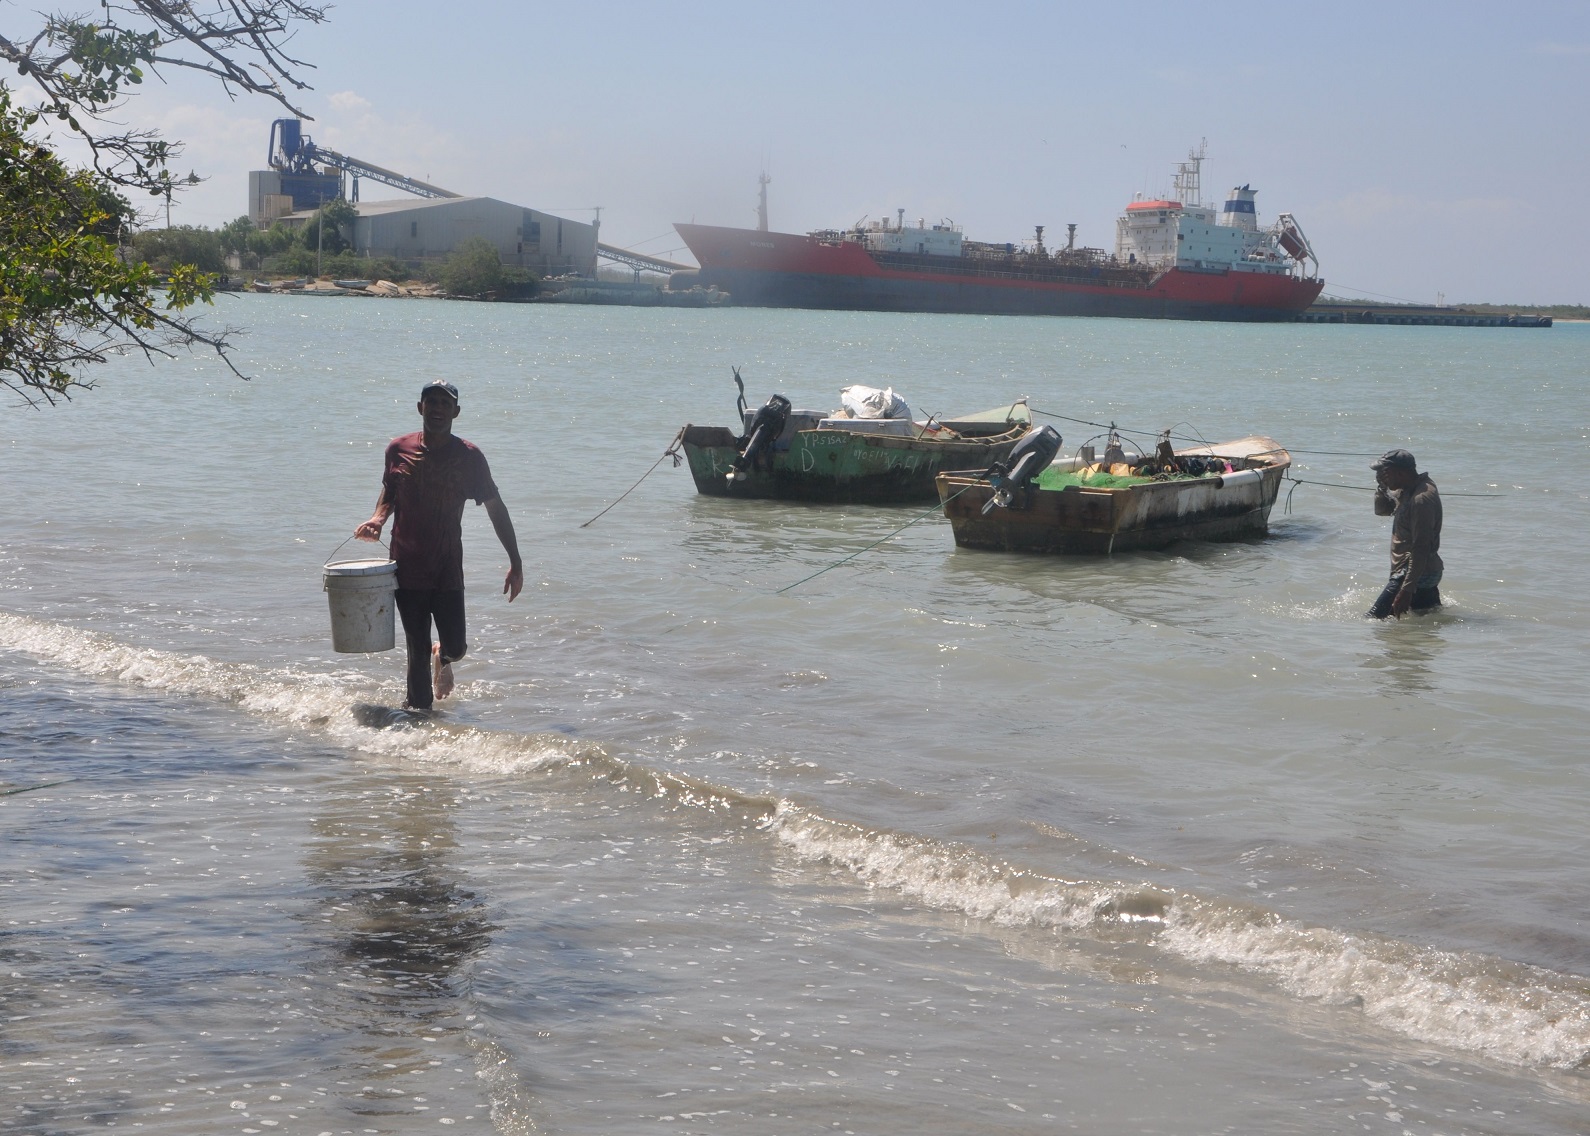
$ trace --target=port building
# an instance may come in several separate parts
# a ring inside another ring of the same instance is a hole
[[[485,196],[352,202],[356,216],[350,231],[346,225],[341,233],[359,256],[388,257],[413,264],[445,257],[470,238],[481,237],[495,248],[504,265],[523,267],[542,278],[571,274],[590,277],[596,276],[597,227]],[[277,211],[267,217],[253,217],[262,227],[278,221],[292,228],[302,227],[315,217],[315,209]]]
[[[495,248],[504,264],[522,267],[542,277],[576,275],[595,278],[598,252],[598,227],[488,197],[469,197],[315,144],[297,119],[282,119],[272,123],[267,168],[249,173],[249,218],[262,229],[279,222],[295,228],[308,223],[323,204],[347,196],[356,215],[351,234],[345,226],[342,235],[359,255],[391,258],[413,263],[445,257],[471,238],[483,238]],[[374,181],[415,195],[415,199],[364,202],[359,199],[360,180]],[[344,194],[344,175],[352,175],[352,194]]]
[[[497,250],[503,264],[524,267],[541,277],[573,274],[592,277],[596,276],[597,230],[594,226],[487,197],[458,197],[428,200],[400,200],[353,203],[356,215],[351,236],[354,251],[361,256],[388,257],[411,262],[443,257],[471,238],[483,238]]]

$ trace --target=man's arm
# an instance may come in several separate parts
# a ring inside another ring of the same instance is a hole
[[[484,504],[499,541],[509,556],[510,567],[505,579],[503,590],[511,603],[520,593],[523,586],[523,568],[514,530],[509,514],[500,497],[494,497]]]
[[[392,507],[387,488],[384,484],[371,518],[356,528],[354,536],[361,540],[370,541],[378,541],[385,523],[391,513]]]
[[[1376,488],[1373,501],[1375,516],[1388,516],[1393,514],[1397,507],[1398,500],[1385,483],[1385,476],[1383,472],[1377,471],[1376,478]]]

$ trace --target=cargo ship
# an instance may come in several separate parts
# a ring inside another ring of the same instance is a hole
[[[1117,222],[1115,250],[1076,247],[1074,224],[1063,247],[1046,248],[1041,225],[1030,242],[998,244],[968,241],[954,222],[905,224],[903,208],[893,220],[863,221],[848,229],[789,234],[766,230],[765,177],[761,228],[750,230],[681,223],[674,226],[701,268],[672,275],[670,288],[711,287],[728,292],[736,305],[849,310],[1029,315],[1067,315],[1235,321],[1289,321],[1312,304],[1324,286],[1312,248],[1292,214],[1282,213],[1270,227],[1259,227],[1253,189],[1248,184],[1233,188],[1220,211],[1200,201],[1201,148],[1178,165],[1171,197],[1133,200]]]

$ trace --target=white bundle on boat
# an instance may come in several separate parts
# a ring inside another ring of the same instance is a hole
[[[907,403],[890,388],[880,389],[862,385],[852,385],[840,389],[842,405],[852,417],[860,419],[897,419],[910,420],[911,412]]]

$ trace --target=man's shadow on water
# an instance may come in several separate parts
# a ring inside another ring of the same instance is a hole
[[[342,968],[365,996],[388,999],[445,998],[454,994],[459,967],[490,944],[494,930],[483,902],[448,862],[458,843],[450,811],[451,787],[434,779],[397,776],[378,785],[362,778],[312,822],[316,837],[308,853],[306,867],[318,897],[307,919],[338,956]],[[406,1017],[423,1013],[422,1007],[411,1005],[399,1012]]]
[[[331,954],[338,972],[323,984],[329,1020],[363,1038],[431,1037],[431,1025],[452,1022],[480,977],[471,965],[503,929],[492,919],[488,899],[469,886],[465,873],[452,863],[458,847],[453,811],[457,785],[437,776],[395,775],[356,779],[331,798],[312,824],[315,837],[305,860],[315,899],[302,921]],[[635,992],[632,976],[617,977],[582,923],[545,911],[531,928],[519,927],[516,949],[537,955],[536,984],[518,993],[520,1011],[551,1000],[561,1012],[610,1006]],[[496,975],[487,984],[522,977]],[[544,1003],[532,1012],[549,1013]]]

